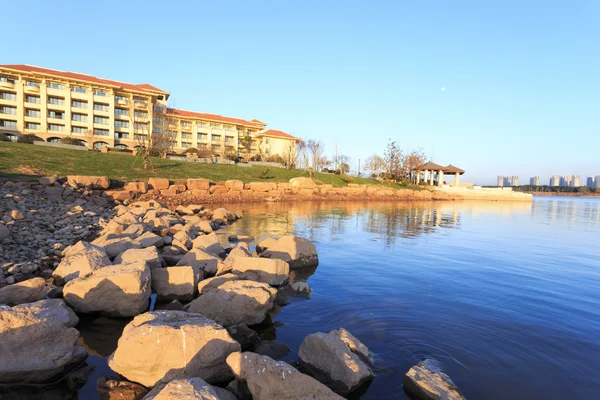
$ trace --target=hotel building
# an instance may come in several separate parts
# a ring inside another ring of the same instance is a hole
[[[267,158],[272,155],[280,155],[295,163],[295,149],[299,139],[279,130],[266,130],[266,124],[255,119],[250,121],[218,115],[167,108],[170,93],[149,84],[133,84],[99,78],[93,76],[25,65],[0,65],[0,132],[15,142],[21,134],[33,134],[48,142],[59,142],[67,136],[77,140],[90,149],[98,150],[103,147],[133,150],[147,142],[148,135],[152,132],[157,134],[167,130],[171,144],[171,151],[181,153],[190,148],[196,148],[214,156],[238,156]]]

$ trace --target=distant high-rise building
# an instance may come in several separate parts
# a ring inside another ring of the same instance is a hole
[[[549,185],[552,186],[560,186],[560,182],[561,178],[557,175],[552,175],[551,179],[550,177]]]
[[[587,180],[587,185],[585,186],[590,187],[594,187],[595,185],[595,181],[594,177],[588,177]]]
[[[504,185],[504,177],[502,176],[498,176],[497,179],[497,186],[499,187],[503,187]]]
[[[530,185],[535,186],[539,186],[540,184],[540,178],[539,176],[535,176],[530,178]]]
[[[519,186],[519,176],[512,176],[511,185],[512,186]]]
[[[596,175],[594,179],[594,187],[600,187],[600,175]]]
[[[580,175],[573,175],[571,178],[570,186],[575,187],[580,187],[581,185],[580,179]]]
[[[561,178],[560,176],[559,186],[566,187],[571,186],[571,182],[572,178],[571,176],[562,176]]]

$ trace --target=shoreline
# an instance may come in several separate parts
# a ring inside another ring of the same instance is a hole
[[[556,192],[520,192],[523,193],[527,193],[533,196],[546,197],[572,197],[593,198],[600,198],[600,193],[576,193]]]

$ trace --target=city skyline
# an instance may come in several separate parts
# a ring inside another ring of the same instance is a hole
[[[546,180],[538,175],[530,177],[528,180],[530,186],[580,187],[600,187],[600,174],[593,175],[582,178],[579,174],[567,175],[563,175],[553,174]],[[514,175],[510,176],[498,175],[496,178],[496,182],[495,186],[502,187],[519,186],[519,175]]]

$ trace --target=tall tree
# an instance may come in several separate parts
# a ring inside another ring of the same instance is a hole
[[[386,147],[384,154],[384,159],[386,164],[386,168],[391,180],[397,181],[400,178],[402,170],[402,154],[401,150],[395,141],[393,141],[390,139]]]
[[[150,166],[154,170],[151,157],[155,156],[162,157],[168,153],[172,149],[177,136],[177,123],[174,117],[173,108],[156,106],[155,113],[151,126],[150,122],[148,110],[136,110],[132,104],[129,111],[130,119],[133,124],[134,141],[137,148],[137,157],[134,166],[140,156],[145,170]]]
[[[427,160],[426,156],[423,150],[420,148],[415,150],[414,150],[406,155],[404,159],[404,168],[407,174],[410,178],[413,183],[416,183],[417,169],[421,166],[425,164]]]
[[[248,131],[241,137],[240,142],[244,155],[244,159],[247,163],[249,159],[250,158],[253,142],[253,138]]]
[[[369,172],[371,176],[377,176],[386,169],[386,163],[384,159],[378,155],[374,154],[368,158],[365,162],[365,170]]]

